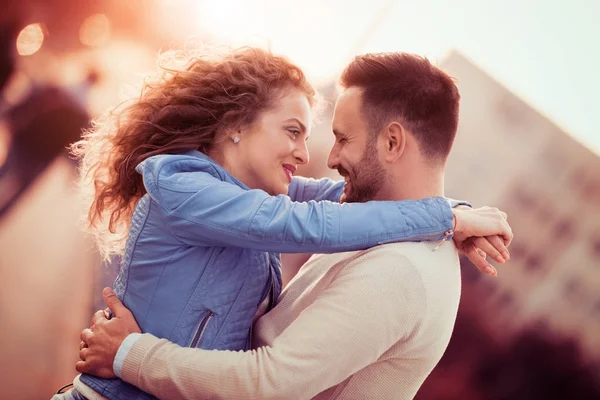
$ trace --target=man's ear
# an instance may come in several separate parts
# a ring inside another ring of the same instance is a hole
[[[399,159],[403,154],[406,148],[407,132],[399,122],[395,121],[390,123],[386,126],[381,134],[381,138],[383,139],[385,147],[384,148],[384,157],[386,161],[392,163]]]

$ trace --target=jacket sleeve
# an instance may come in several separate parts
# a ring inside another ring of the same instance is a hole
[[[290,185],[288,194],[292,201],[303,202],[312,200],[317,201],[327,200],[338,203],[343,192],[344,181],[334,181],[328,178],[316,179],[301,177],[293,177],[292,182]]]
[[[194,246],[235,246],[273,252],[308,253],[327,253],[358,250],[389,242],[450,239],[453,225],[453,216],[447,200],[441,197],[418,200],[342,204],[326,201],[294,202],[286,195],[272,196],[261,190],[248,190],[221,180],[206,172],[189,171],[181,173],[162,174],[158,171],[155,179],[143,179],[149,194],[164,211],[167,224],[178,239],[183,243]]]

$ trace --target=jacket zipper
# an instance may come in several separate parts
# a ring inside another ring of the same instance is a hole
[[[194,348],[197,347],[199,342],[203,335],[205,330],[208,323],[212,317],[214,315],[212,311],[209,311],[207,315],[201,320],[197,328],[193,338],[191,342],[190,347]]]
[[[407,237],[404,241],[425,240],[430,239],[430,240],[439,236],[441,234],[431,234],[429,235],[424,235]],[[448,240],[449,236],[451,236],[454,232],[453,230],[449,230],[442,233],[443,237],[434,250],[434,251],[438,249],[444,241]],[[378,242],[378,245],[382,245],[390,242]]]
[[[453,230],[449,230],[445,232],[444,231],[444,236],[438,244],[433,250],[434,251],[435,251],[442,245],[444,241],[448,240],[449,236],[453,234]]]

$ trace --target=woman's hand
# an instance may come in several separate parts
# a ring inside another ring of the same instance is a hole
[[[512,229],[507,221],[507,214],[494,207],[485,207],[474,209],[464,206],[460,206],[453,209],[455,219],[454,240],[458,250],[462,253],[482,272],[495,276],[497,275],[496,269],[487,261],[486,256],[490,256],[498,262],[502,264],[511,258],[508,249],[513,237]]]

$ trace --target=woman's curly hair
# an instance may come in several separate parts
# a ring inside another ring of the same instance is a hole
[[[93,121],[92,128],[85,132],[82,139],[71,146],[72,154],[80,161],[81,185],[84,203],[90,207],[87,216],[89,231],[93,234],[101,254],[106,261],[114,254],[122,254],[132,213],[137,202],[146,192],[142,179],[135,169],[138,164],[149,157],[159,154],[170,154],[196,150],[207,153],[228,131],[252,124],[260,113],[273,107],[286,89],[295,87],[305,93],[311,106],[315,105],[318,96],[301,69],[283,57],[274,55],[266,50],[245,47],[221,54],[215,53],[198,55],[188,51],[164,53],[160,59],[160,73],[156,78],[146,81],[139,97],[121,104]]]

